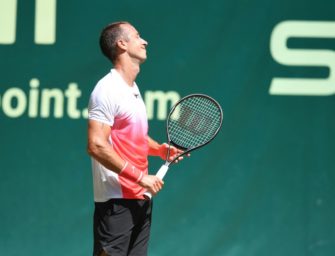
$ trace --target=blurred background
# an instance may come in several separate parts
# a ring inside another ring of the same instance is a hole
[[[332,256],[335,250],[335,119],[335,2],[331,0],[255,0],[162,1],[66,0],[0,0],[0,201],[0,254],[8,256],[35,255],[60,256],[92,255],[92,229],[93,197],[90,160],[86,153],[86,119],[88,98],[96,82],[110,70],[111,64],[100,53],[98,38],[103,27],[112,21],[125,20],[131,22],[148,42],[148,60],[143,64],[137,81],[148,109],[150,136],[161,142],[165,141],[165,118],[170,107],[179,98],[192,93],[205,93],[219,101],[224,110],[223,129],[214,141],[171,169],[165,180],[165,188],[155,199],[152,231],[149,256],[203,256]],[[155,173],[163,162],[159,159],[150,158],[150,172]]]

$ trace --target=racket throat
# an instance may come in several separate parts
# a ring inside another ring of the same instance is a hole
[[[188,149],[177,144],[172,141],[170,143],[175,147],[184,151]]]

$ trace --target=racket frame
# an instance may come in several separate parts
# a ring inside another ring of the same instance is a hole
[[[169,166],[174,163],[178,160],[178,158],[183,156],[193,151],[206,145],[212,141],[216,136],[220,130],[222,125],[223,119],[223,111],[220,105],[216,100],[209,96],[204,94],[196,93],[195,94],[191,94],[184,97],[177,102],[170,111],[168,116],[166,120],[166,130],[167,140],[169,148],[168,147],[166,159],[169,159],[170,153],[171,145],[183,151],[184,152],[180,154],[170,161],[166,160],[165,165]],[[216,105],[219,110],[220,114],[220,124],[213,135],[212,138],[204,143],[198,145],[194,147],[188,148],[183,147],[172,141],[168,130],[169,128],[169,121],[171,120],[171,116],[180,103],[192,97],[202,97],[207,99]]]
[[[207,95],[203,94],[195,93],[196,94],[191,94],[184,97],[177,102],[175,104],[170,111],[168,116],[166,120],[166,132],[168,145],[168,149],[166,155],[166,159],[165,163],[161,166],[156,175],[158,178],[163,179],[166,174],[168,170],[170,165],[174,164],[179,158],[193,151],[206,145],[212,141],[216,136],[220,130],[222,126],[223,118],[223,111],[219,103],[211,97]],[[170,137],[169,130],[169,122],[171,118],[171,116],[174,112],[175,110],[182,101],[186,100],[191,97],[202,97],[206,98],[216,105],[218,107],[220,114],[220,122],[218,127],[212,136],[211,139],[205,142],[194,147],[188,148],[183,147],[172,141]],[[183,152],[170,161],[168,161],[168,160],[170,156],[171,145],[181,150],[183,150]],[[152,199],[152,194],[148,191],[144,193],[144,198],[148,200]]]

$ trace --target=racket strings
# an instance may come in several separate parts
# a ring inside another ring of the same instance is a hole
[[[220,107],[210,99],[206,97],[196,96],[198,97],[190,97],[181,102],[174,110],[171,114],[171,119],[168,124],[168,130],[171,141],[184,148],[192,148],[206,143],[214,137],[221,125],[222,119],[222,112]]]

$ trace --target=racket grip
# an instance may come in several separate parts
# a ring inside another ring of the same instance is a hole
[[[162,165],[156,174],[157,177],[163,180],[163,179],[167,172],[169,168],[168,165],[164,165],[166,164]],[[144,196],[145,199],[150,200],[152,198],[152,194],[151,193],[147,191],[148,192],[145,192],[143,196]]]

